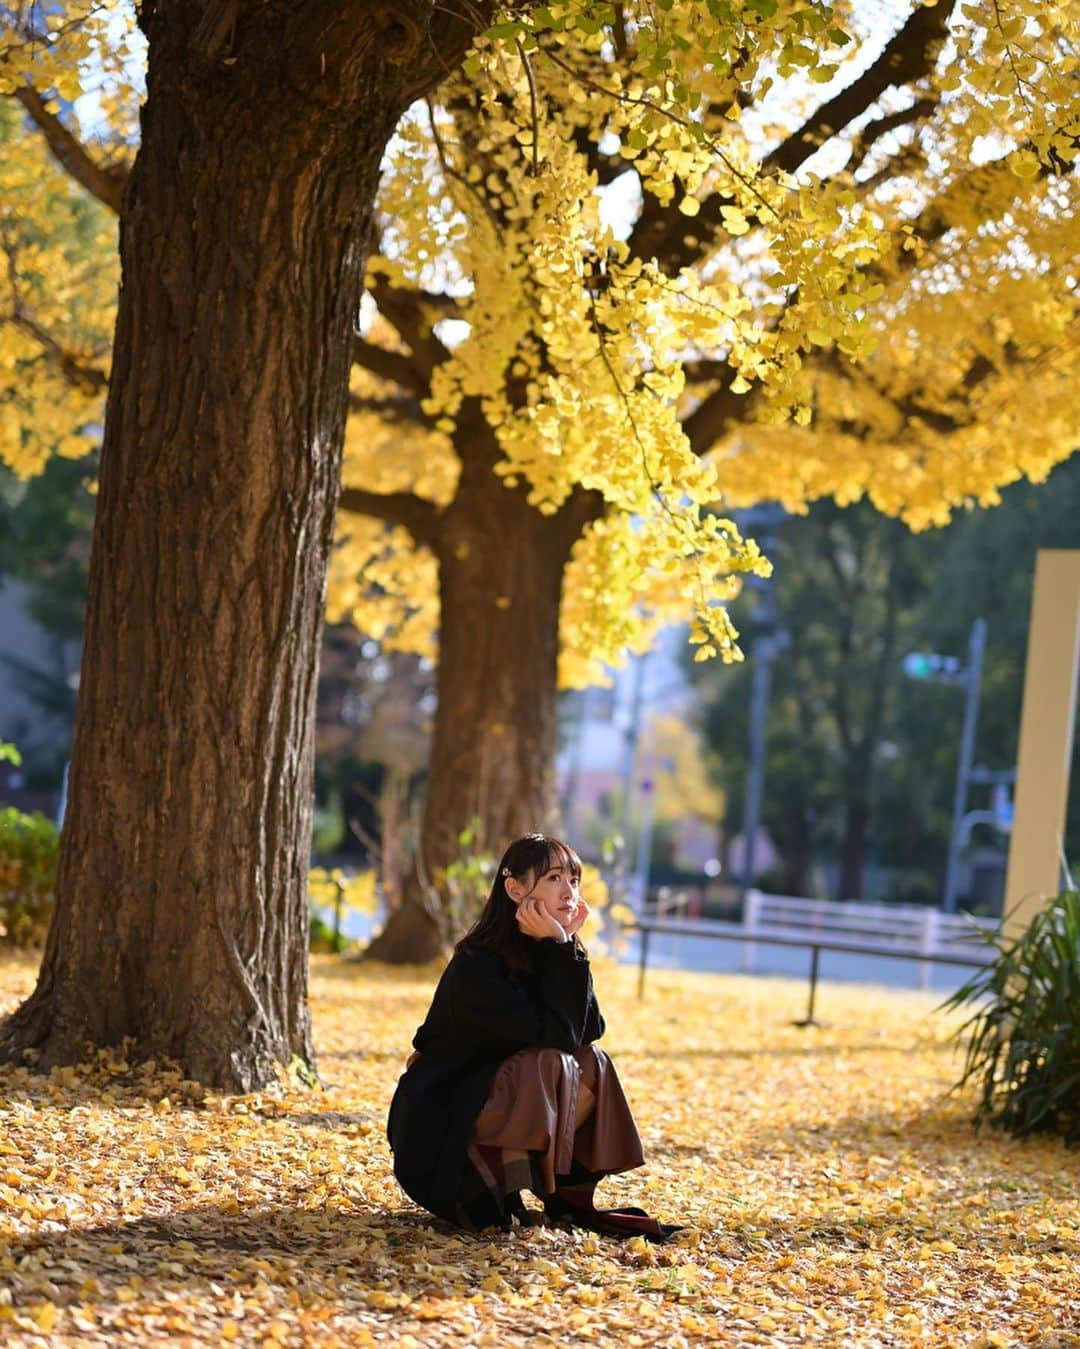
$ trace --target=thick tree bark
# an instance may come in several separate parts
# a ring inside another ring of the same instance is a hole
[[[472,421],[457,496],[441,517],[435,546],[439,562],[441,619],[436,712],[417,868],[384,929],[367,950],[369,957],[399,964],[429,960],[460,934],[471,917],[448,906],[444,869],[462,855],[458,834],[474,820],[479,822],[475,847],[498,854],[514,837],[531,830],[553,831],[558,819],[554,770],[557,736],[557,669],[559,610],[563,576],[573,543],[602,505],[595,495],[577,491],[555,516],[544,515],[528,503],[523,488],[508,489],[492,470],[499,456],[492,432],[481,421]]]
[[[175,1057],[189,1076],[245,1091],[269,1081],[278,1062],[313,1058],[307,1007],[307,872],[311,832],[314,699],[327,561],[337,500],[353,319],[359,298],[381,154],[407,101],[463,54],[468,27],[426,7],[329,4],[314,6],[267,0],[259,5],[144,5],[150,60],[142,143],[126,196],[121,229],[122,282],[90,571],[83,668],[54,916],[37,989],[0,1031],[0,1054],[36,1049],[46,1064],[80,1058],[88,1048],[134,1038],[138,1052]]]

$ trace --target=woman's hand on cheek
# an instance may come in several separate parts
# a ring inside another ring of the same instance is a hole
[[[552,938],[561,942],[567,940],[567,934],[557,920],[548,913],[538,899],[525,898],[518,904],[516,917],[520,930],[531,938],[537,940]]]
[[[575,909],[571,918],[565,925],[565,930],[568,936],[573,936],[580,930],[587,920],[591,911],[585,901],[579,896],[576,901]]]

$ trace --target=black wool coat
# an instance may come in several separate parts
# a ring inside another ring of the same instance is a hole
[[[399,1080],[390,1108],[387,1130],[397,1180],[413,1200],[436,1215],[461,1224],[464,1220],[456,1199],[465,1170],[470,1136],[501,1062],[518,1051],[533,1047],[551,1047],[571,1052],[598,1039],[606,1029],[594,993],[588,959],[578,942],[544,939],[530,943],[531,970],[513,971],[497,952],[482,949],[456,953],[441,976],[425,1021],[412,1041],[420,1056]]]

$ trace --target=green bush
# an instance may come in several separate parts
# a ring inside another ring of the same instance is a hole
[[[344,939],[335,940],[334,931],[332,927],[313,906],[309,906],[309,946],[312,951],[340,954],[345,945]]]
[[[942,1005],[947,1008],[974,1007],[974,1012],[958,1033],[966,1051],[964,1071],[957,1088],[974,1081],[982,1092],[975,1118],[976,1125],[988,1120],[1015,1136],[1051,1129],[1064,1130],[1067,1142],[1080,1141],[1080,892],[1068,888],[1037,914],[1024,933],[1012,941],[996,934],[990,937],[998,956]]]
[[[52,910],[58,850],[58,830],[51,820],[39,813],[26,814],[12,807],[0,810],[0,943],[22,947],[36,945],[44,941]]]

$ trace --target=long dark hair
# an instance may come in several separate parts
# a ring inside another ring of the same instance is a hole
[[[535,942],[520,930],[516,920],[517,906],[506,891],[505,882],[509,877],[522,880],[531,872],[534,882],[552,868],[564,868],[579,882],[582,874],[582,864],[576,852],[562,840],[539,833],[529,833],[511,843],[500,859],[489,895],[477,920],[456,946],[458,953],[484,949],[496,951],[513,968],[526,970],[531,968]]]

